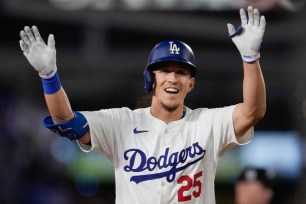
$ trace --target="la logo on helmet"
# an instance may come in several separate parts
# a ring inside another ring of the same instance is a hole
[[[179,47],[176,47],[178,46],[174,43],[172,42],[174,41],[170,41],[169,44],[170,47],[169,50],[171,54],[181,54],[179,53],[180,49]]]

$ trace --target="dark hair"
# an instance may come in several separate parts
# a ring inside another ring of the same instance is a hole
[[[274,171],[262,168],[250,167],[245,167],[239,176],[237,180],[238,181],[257,181],[261,182],[264,186],[271,188],[275,187],[274,186],[275,180],[275,175]]]

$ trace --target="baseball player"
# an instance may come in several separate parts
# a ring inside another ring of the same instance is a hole
[[[265,114],[266,105],[265,86],[259,62],[260,55],[259,51],[266,25],[265,18],[255,9],[250,6],[247,11],[240,9],[241,25],[237,30],[233,25],[228,24],[229,35],[240,52],[243,62],[244,77],[243,86],[243,101],[238,104],[215,109],[200,108],[192,110],[184,105],[185,96],[194,88],[197,69],[192,49],[186,43],[176,40],[169,40],[158,43],[150,53],[144,73],[146,92],[152,92],[151,107],[133,110],[126,108],[105,109],[91,112],[85,111],[79,112],[72,109],[61,83],[57,72],[55,42],[53,34],[49,35],[46,45],[35,26],[31,28],[27,26],[20,33],[20,46],[25,56],[41,77],[45,98],[50,114],[44,120],[45,126],[55,132],[72,140],[76,140],[84,152],[100,151],[107,155],[114,165],[116,189],[116,203],[121,204],[191,203],[196,204],[215,204],[214,179],[218,160],[224,151],[234,146],[248,143],[253,135],[253,127]]]
[[[255,167],[250,167],[243,168],[243,170],[237,179],[235,185],[235,204],[268,204],[272,202],[274,195],[275,172],[267,169]]]

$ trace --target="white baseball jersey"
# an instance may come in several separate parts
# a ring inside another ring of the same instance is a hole
[[[176,203],[189,204],[215,204],[214,181],[218,159],[225,150],[238,144],[245,144],[250,141],[253,135],[253,127],[238,142],[235,136],[234,132],[232,116],[235,105],[229,107],[210,109],[203,108],[193,110],[186,108],[186,114],[184,118],[167,124],[151,115],[150,108],[131,110],[127,108],[109,109],[91,112],[82,112],[86,118],[90,128],[91,139],[92,147],[79,144],[84,151],[98,150],[106,154],[114,164],[115,171],[116,193],[116,204],[172,204]]]

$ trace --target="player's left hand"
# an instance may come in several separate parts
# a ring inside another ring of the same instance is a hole
[[[260,16],[259,10],[255,8],[254,10],[252,6],[249,6],[247,10],[248,10],[248,19],[245,10],[241,8],[240,11],[241,25],[236,31],[232,24],[227,24],[229,34],[240,53],[244,62],[252,62],[257,60],[260,56],[260,48],[266,25],[266,21],[264,16]]]

